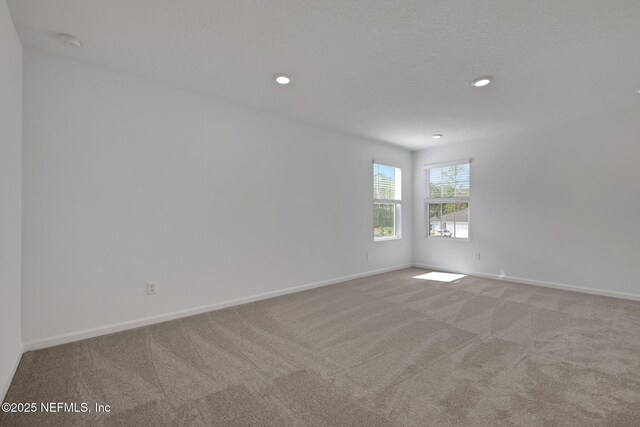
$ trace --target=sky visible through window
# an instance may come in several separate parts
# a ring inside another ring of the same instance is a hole
[[[387,178],[393,180],[395,179],[395,167],[391,166],[376,164],[376,169],[375,173],[384,175]]]

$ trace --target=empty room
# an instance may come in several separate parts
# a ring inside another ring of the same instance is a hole
[[[640,2],[636,0],[0,0],[0,426],[640,426]]]

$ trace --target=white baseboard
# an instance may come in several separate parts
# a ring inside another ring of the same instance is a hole
[[[87,329],[65,334],[35,340],[24,343],[24,351],[31,351],[95,337],[163,322],[239,305],[319,287],[330,285],[346,281],[378,274],[412,267],[412,264],[402,265],[355,274],[317,282],[235,299],[213,304],[137,319],[95,328]]]
[[[18,351],[8,378],[5,384],[1,384],[0,387],[2,387],[0,390],[0,402],[4,402],[5,398],[11,383],[14,377],[20,362],[24,349],[21,343],[18,348]]]
[[[279,296],[369,276],[411,267],[415,267],[442,271],[459,273],[499,280],[504,280],[532,285],[578,292],[624,299],[640,301],[640,294],[635,294],[569,285],[545,281],[508,276],[501,277],[497,274],[469,271],[454,270],[449,268],[418,263],[414,263],[370,271],[317,282],[283,289],[217,303],[118,323],[96,328],[87,329],[46,338],[30,341],[23,344],[23,351],[31,351],[104,335],[199,314]],[[18,356],[14,370],[21,359]]]
[[[629,293],[577,286],[546,281],[508,276],[502,276],[497,274],[468,271],[455,270],[443,267],[418,263],[414,263],[414,267],[425,268],[425,269],[464,274],[498,280],[502,280],[538,286],[557,289],[597,295],[630,300],[640,301],[640,294]]]

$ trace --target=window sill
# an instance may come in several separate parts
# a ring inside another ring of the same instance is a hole
[[[401,237],[382,237],[378,238],[374,238],[374,243],[377,242],[383,242],[388,241],[401,240]]]
[[[459,238],[432,236],[426,236],[426,239],[437,241],[448,241],[465,242],[469,242],[472,240],[469,238]]]

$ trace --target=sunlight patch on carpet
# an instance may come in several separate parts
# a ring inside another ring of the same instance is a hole
[[[434,281],[451,282],[462,278],[467,276],[463,274],[457,274],[441,272],[430,272],[428,273],[413,277],[415,279],[430,280]]]

